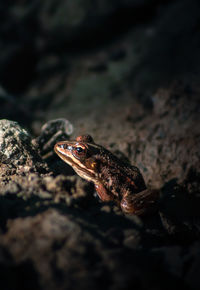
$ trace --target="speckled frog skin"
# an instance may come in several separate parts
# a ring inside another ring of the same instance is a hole
[[[72,167],[76,171],[78,175],[85,179],[94,183],[98,195],[102,201],[116,201],[124,213],[140,215],[145,213],[153,204],[156,198],[154,191],[147,190],[143,177],[138,168],[122,161],[102,146],[95,144],[91,136],[89,135],[84,135],[77,137],[75,141],[65,141],[59,142],[55,145],[54,149],[60,158]]]

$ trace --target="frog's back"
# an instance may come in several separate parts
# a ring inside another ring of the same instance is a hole
[[[127,182],[131,184],[134,188],[135,192],[139,192],[145,190],[146,188],[145,182],[143,177],[139,169],[135,166],[128,164],[124,169],[128,178]]]
[[[124,162],[118,158],[110,152],[103,148],[102,149],[102,155],[100,159],[101,161],[100,176],[105,186],[115,194],[119,194],[119,192],[126,190],[136,193],[146,189],[146,186],[142,175],[137,167],[130,164]]]

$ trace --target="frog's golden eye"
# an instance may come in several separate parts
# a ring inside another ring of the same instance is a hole
[[[81,153],[85,150],[81,147],[77,147],[76,149],[77,153]]]
[[[86,148],[81,146],[77,146],[76,148],[75,146],[73,153],[74,151],[74,155],[78,157],[82,157],[85,156],[86,152]]]

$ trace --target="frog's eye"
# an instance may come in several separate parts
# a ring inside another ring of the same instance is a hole
[[[79,156],[84,156],[86,152],[86,149],[80,146],[77,146],[74,151],[75,151],[75,154]]]
[[[77,146],[76,151],[79,153],[83,152],[83,148],[82,147],[78,147]]]

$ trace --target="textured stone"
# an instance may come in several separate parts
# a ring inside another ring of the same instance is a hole
[[[10,171],[11,167],[19,173],[24,173],[32,171],[32,172],[38,170],[41,172],[45,172],[47,170],[46,165],[42,160],[38,152],[37,148],[32,145],[31,141],[31,137],[26,130],[21,127],[17,122],[11,121],[5,119],[0,121],[0,155],[2,170],[5,171],[6,169],[5,163]]]

